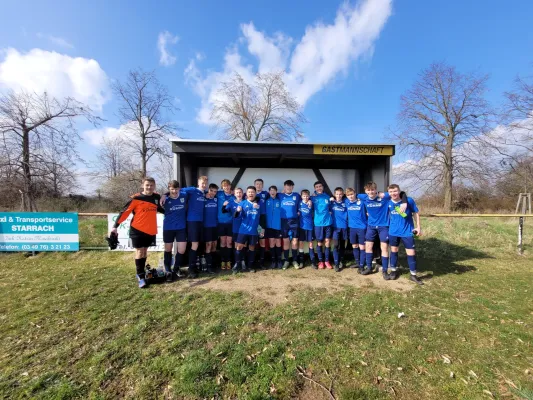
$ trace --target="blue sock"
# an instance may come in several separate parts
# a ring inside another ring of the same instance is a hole
[[[319,245],[317,247],[317,253],[319,262],[323,262],[323,256],[322,247],[323,246]]]
[[[333,252],[334,264],[337,265],[339,264],[339,251],[337,246],[335,246],[333,250]]]
[[[383,256],[381,257],[382,261],[382,271],[386,273],[388,269],[389,261],[389,257],[385,257]]]
[[[416,275],[417,264],[416,259],[416,255],[412,256],[407,255],[407,259],[409,267],[411,274]]]
[[[284,257],[284,261],[288,262],[289,260],[289,249],[283,251]]]
[[[372,252],[368,253],[367,251],[366,256],[366,260],[367,268],[372,268],[373,253]]]
[[[342,245],[339,250],[339,262],[343,262],[344,259],[345,249],[344,245]]]
[[[328,246],[326,246],[325,251],[325,262],[329,262],[330,258],[330,247]]]
[[[228,256],[227,247],[221,247],[220,249],[220,253],[221,261],[223,262],[227,262],[228,260]]]
[[[313,264],[315,261],[315,257],[314,248],[310,247],[309,250],[309,254],[310,260]]]
[[[178,268],[179,269],[181,265],[181,261],[183,254],[182,254],[178,252],[175,254],[174,265],[174,269],[176,272]]]
[[[207,267],[210,268],[212,267],[212,253],[206,253],[205,255]]]
[[[241,251],[236,249],[235,250],[235,262],[238,269],[240,267],[241,255]]]
[[[263,263],[264,259],[265,249],[264,247],[260,247],[259,254],[259,260],[261,264]]]
[[[354,247],[356,248],[353,248],[353,253],[355,264],[358,265],[360,264],[360,249],[358,247]]]
[[[299,264],[303,263],[304,253],[303,249],[298,251],[297,261]]]
[[[362,268],[364,267],[366,259],[366,255],[365,250],[363,250],[359,249],[360,253],[359,263],[359,267]]]
[[[253,250],[248,250],[248,266],[249,268],[253,268],[255,260],[255,249]]]
[[[397,266],[398,256],[398,252],[391,252],[390,255],[390,267],[392,270],[396,270]]]

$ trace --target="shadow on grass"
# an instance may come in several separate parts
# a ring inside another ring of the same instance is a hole
[[[483,252],[434,238],[430,238],[417,241],[417,268],[420,273],[420,279],[429,279],[433,276],[438,276],[448,274],[460,274],[477,270],[476,266],[467,264],[463,264],[464,261],[486,259],[492,259],[495,258]],[[425,273],[432,270],[432,274]],[[402,262],[405,266],[405,257]]]

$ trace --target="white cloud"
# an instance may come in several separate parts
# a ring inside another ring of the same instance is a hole
[[[257,30],[252,22],[241,25],[242,36],[240,42],[245,43],[247,52],[258,60],[257,72],[285,71],[286,85],[303,107],[311,97],[324,88],[340,75],[348,72],[350,66],[357,62],[372,57],[374,45],[392,12],[392,0],[361,0],[355,5],[344,4],[338,10],[334,22],[329,24],[318,22],[307,27],[302,38],[298,42],[280,32],[271,37]],[[185,78],[202,100],[202,104],[197,117],[200,122],[209,123],[209,114],[221,82],[229,79],[234,72],[245,71],[244,79],[249,80],[256,71],[252,65],[245,65],[237,46],[227,49],[222,71],[202,74],[193,59],[185,71]]]
[[[96,60],[79,57],[73,57],[55,52],[51,52],[39,49],[33,49],[26,53],[22,53],[15,49],[9,48],[0,52],[4,57],[0,64],[0,89],[25,90],[40,93],[45,91],[58,98],[71,97],[90,106],[96,111],[100,111],[109,98],[109,87],[108,77]]]
[[[109,140],[113,139],[120,138],[127,140],[135,140],[138,138],[135,134],[136,122],[130,122],[130,123],[121,125],[119,128],[109,127],[105,127],[101,128],[91,129],[84,131],[82,136],[93,146],[98,147],[103,145],[103,140]]]
[[[64,38],[51,35],[46,35],[40,32],[36,34],[37,37],[43,39],[43,38],[48,40],[54,44],[61,47],[71,49],[75,48],[74,47],[74,45],[65,39]]]
[[[173,65],[176,61],[176,57],[169,53],[167,46],[171,45],[176,44],[180,37],[172,35],[168,30],[163,32],[159,33],[157,45],[158,49],[160,53],[160,65],[167,66]]]

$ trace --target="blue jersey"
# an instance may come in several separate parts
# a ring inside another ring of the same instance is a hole
[[[348,215],[348,227],[354,229],[367,229],[367,220],[366,209],[364,205],[362,200],[358,199],[357,198],[354,202],[350,202],[347,198],[345,201],[347,207]]]
[[[216,195],[217,199],[218,207],[218,222],[223,224],[232,222],[232,218],[231,213],[226,213],[222,212],[224,202],[227,201],[229,202],[235,198],[233,194],[226,194],[223,190],[219,190]]]
[[[266,214],[266,201],[270,196],[268,192],[263,190],[264,191],[259,192],[258,191],[256,195],[264,202],[259,201],[260,208],[260,214],[262,215]]]
[[[378,196],[374,199],[370,199],[367,194],[358,194],[357,197],[362,200],[366,208],[368,215],[368,226],[389,226],[388,203],[390,199],[390,195],[386,192],[383,199]]]
[[[208,228],[211,227],[216,227],[218,222],[217,220],[218,208],[218,200],[215,196],[215,198],[206,198],[204,204],[204,222],[203,226]]]
[[[313,203],[314,213],[314,226],[322,227],[325,226],[331,226],[333,222],[331,212],[331,205],[330,198],[327,194],[323,193],[310,197]]]
[[[339,201],[341,202],[333,201],[331,207],[333,215],[333,226],[338,229],[345,229],[348,227],[348,223],[347,206],[344,200]]]
[[[281,219],[298,219],[298,206],[301,200],[300,194],[294,192],[290,194],[280,193],[276,194],[281,201]]]
[[[185,193],[180,191],[177,198],[174,199],[168,196],[164,204],[165,214],[163,224],[163,230],[174,230],[185,229],[186,226],[187,196]]]
[[[299,213],[299,226],[301,229],[308,230],[313,230],[313,211],[312,207],[309,207],[305,202],[301,201],[298,209]]]
[[[203,192],[199,189],[194,187],[180,189],[187,194],[188,204],[187,221],[203,221],[204,211],[205,196]]]
[[[247,200],[245,200],[239,204],[243,210],[239,213],[242,214],[242,222],[239,229],[239,233],[242,234],[253,235],[258,236],[258,229],[260,212],[260,208],[256,208],[254,207],[256,203],[253,203]]]
[[[277,230],[281,230],[281,202],[279,198],[275,197],[275,198],[270,197],[265,201],[266,217],[266,228],[274,229]]]
[[[229,213],[232,218],[233,223],[232,224],[232,231],[234,234],[238,233],[242,222],[242,214],[241,212],[238,216],[234,216],[237,208],[241,203],[242,205],[242,199],[240,203],[239,201],[238,203],[236,199],[233,199],[227,204],[225,208]]]
[[[407,208],[405,212],[408,216],[404,218],[395,210],[395,207],[398,207],[402,204],[401,201],[395,202],[391,200],[388,203],[388,208],[390,215],[390,219],[389,236],[408,237],[412,237],[413,235],[412,231],[414,228],[413,213],[418,213],[419,211],[415,202],[412,198],[408,197],[407,200]]]

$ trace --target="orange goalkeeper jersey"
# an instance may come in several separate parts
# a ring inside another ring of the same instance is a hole
[[[157,212],[164,213],[164,209],[160,206],[160,196],[157,192],[150,195],[146,195],[141,193],[137,193],[130,198],[132,199],[128,202],[120,213],[114,225],[116,229],[120,224],[126,220],[131,212],[133,216],[130,226],[141,232],[151,235],[157,235]]]

